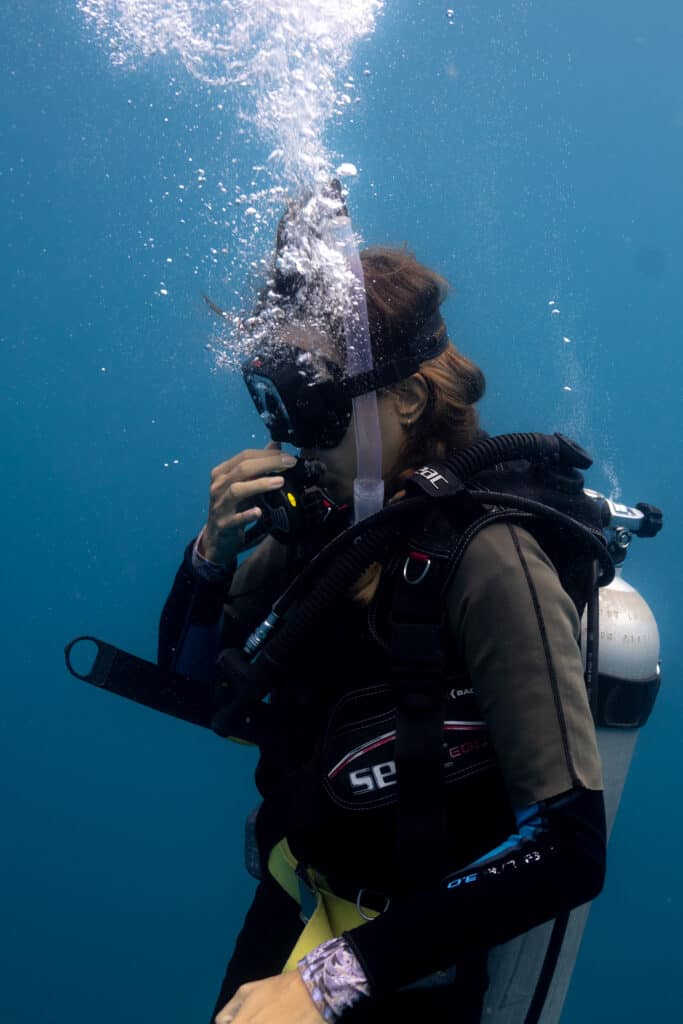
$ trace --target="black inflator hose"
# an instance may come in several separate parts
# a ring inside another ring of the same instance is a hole
[[[253,664],[268,671],[288,664],[290,656],[298,650],[305,650],[306,643],[316,625],[339,595],[347,591],[373,562],[382,561],[391,551],[401,533],[399,529],[386,526],[382,529],[376,528],[364,535],[360,534],[347,546],[343,548],[328,572],[323,572],[306,597],[292,611],[291,617],[287,619],[285,628],[275,633]],[[413,512],[416,504],[422,507],[427,499],[411,499],[414,508],[407,510]],[[400,518],[405,521],[406,509]]]
[[[389,506],[347,530],[327,545],[298,576],[272,608],[279,618],[287,616],[286,628],[278,629],[254,659],[254,666],[267,672],[284,667],[297,649],[303,649],[313,627],[319,622],[335,599],[350,588],[368,567],[390,553],[397,538],[405,532],[407,525],[433,500],[446,500],[454,495],[446,491],[443,495],[411,497]],[[451,472],[464,480],[498,463],[522,459],[534,462],[543,461],[585,468],[591,464],[590,458],[580,447],[559,434],[549,435],[527,433],[503,435],[478,441],[449,459],[446,464]],[[486,491],[466,490],[469,497],[488,505],[501,504],[510,508],[553,517],[563,525],[580,530],[591,540],[603,571],[602,583],[609,582],[615,571],[604,544],[597,533],[566,514],[535,501],[510,494]]]

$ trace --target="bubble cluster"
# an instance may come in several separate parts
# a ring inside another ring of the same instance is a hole
[[[331,164],[323,136],[328,122],[354,102],[355,81],[345,73],[357,41],[371,33],[384,3],[380,0],[239,0],[78,0],[78,7],[110,49],[112,64],[136,67],[140,60],[159,55],[174,56],[198,81],[238,93],[241,114],[273,148],[270,159],[281,163],[282,176],[289,182],[310,186],[330,173]]]
[[[354,289],[346,263],[320,224],[338,212],[324,209],[331,202],[326,193],[331,177],[356,177],[356,165],[329,151],[324,137],[331,120],[341,117],[359,101],[355,79],[347,70],[356,43],[373,31],[384,0],[172,0],[77,0],[78,8],[109,50],[112,63],[118,67],[136,68],[149,57],[166,57],[217,93],[238,120],[237,134],[251,133],[265,147],[262,162],[254,166],[247,186],[232,181],[234,157],[225,156],[225,175],[213,187],[203,166],[196,169],[188,186],[202,191],[212,186],[217,202],[205,201],[205,215],[231,237],[231,260],[264,280],[266,299],[277,278],[308,279],[307,314],[315,319],[315,305],[329,309],[337,305],[341,316]],[[212,307],[222,316],[210,347],[218,365],[234,366],[244,355],[245,338],[260,338],[284,312],[282,302],[262,303],[258,316]],[[270,259],[273,227],[291,196],[303,197],[273,268]],[[211,248],[208,261],[216,265],[228,254],[228,247]],[[167,297],[168,285],[162,280],[156,295]],[[188,185],[176,184],[180,204]],[[236,268],[222,266],[227,275]],[[144,245],[154,249],[153,238]]]
[[[318,332],[344,345],[344,327],[355,323],[360,315],[358,283],[345,255],[350,229],[341,189],[325,186],[288,205],[287,213],[280,223],[274,263],[270,266],[256,308],[247,316],[235,315],[229,316],[232,343],[217,353],[219,365],[230,366],[234,360],[285,337],[289,328],[305,326],[307,332]]]

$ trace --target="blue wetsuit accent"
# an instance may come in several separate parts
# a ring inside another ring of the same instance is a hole
[[[517,816],[518,830],[504,842],[464,868],[445,877],[441,884],[392,904],[380,917],[346,934],[368,976],[373,995],[394,990],[397,977],[403,985],[444,968],[478,951],[485,951],[594,898],[603,887],[605,868],[606,832],[602,792],[578,788],[522,810]]]

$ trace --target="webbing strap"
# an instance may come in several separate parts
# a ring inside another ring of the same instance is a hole
[[[565,912],[555,919],[544,959],[531,1002],[523,1024],[538,1024],[542,1015],[561,952],[569,921],[570,912]]]
[[[410,891],[430,886],[442,877],[446,866],[447,822],[444,774],[443,731],[445,704],[445,657],[443,631],[444,606],[441,596],[441,562],[426,560],[420,552],[413,552],[406,561],[404,569],[396,584],[392,604],[390,626],[391,684],[396,696],[397,716],[396,752],[398,812],[394,879],[399,890]],[[411,560],[421,571],[411,572]]]
[[[398,814],[395,876],[399,890],[408,891],[428,887],[439,880],[445,871],[446,857],[447,822],[443,764],[443,736],[444,702],[412,690],[397,699],[397,733],[396,746]]]

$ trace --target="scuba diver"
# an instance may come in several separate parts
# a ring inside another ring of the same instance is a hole
[[[600,763],[582,665],[579,610],[538,536],[546,531],[495,513],[495,495],[489,505],[467,507],[457,525],[439,509],[394,533],[388,550],[334,600],[305,643],[293,651],[266,701],[252,705],[249,716],[262,751],[255,778],[263,799],[256,821],[261,880],[228,967],[214,1011],[216,1024],[310,1024],[322,1020],[402,1021],[427,1011],[431,1020],[467,1022],[481,1019],[488,949],[597,896],[605,873],[605,824]],[[481,439],[475,405],[484,392],[484,375],[450,342],[440,309],[447,292],[446,282],[404,250],[373,248],[359,254],[372,364],[362,373],[349,372],[349,327],[333,308],[324,322],[307,314],[311,291],[281,272],[265,297],[280,314],[244,365],[245,381],[273,439],[265,450],[243,450],[212,470],[207,524],[188,548],[162,615],[158,664],[190,678],[206,678],[217,658],[221,676],[237,679],[236,657],[281,594],[334,538],[349,529],[367,424],[358,432],[356,398],[372,394],[379,436],[374,453],[385,492],[378,505],[401,505],[411,476],[430,489],[446,475],[437,466]],[[320,502],[295,535],[269,496],[298,501],[291,475],[305,463]],[[265,517],[269,523],[253,553],[237,567],[236,560]],[[234,708],[218,732],[240,736]],[[267,626],[250,641],[268,657]],[[583,539],[583,561],[592,571],[597,554]],[[316,934],[315,919],[323,914],[329,931]],[[286,441],[300,450],[298,458],[279,450]]]
[[[421,1013],[442,1024],[535,1024],[540,1020],[571,912],[597,897],[604,883],[607,828],[596,726],[637,728],[647,720],[659,686],[659,665],[631,670],[623,657],[610,677],[597,672],[599,588],[618,584],[609,618],[619,623],[619,601],[628,601],[629,634],[636,628],[639,595],[614,575],[632,535],[655,536],[662,516],[653,506],[621,507],[582,486],[591,458],[564,435],[518,434],[490,437],[479,428],[476,404],[484,393],[484,374],[451,343],[441,311],[448,284],[405,249],[369,248],[359,254],[338,182],[289,209],[280,223],[272,273],[242,331],[249,342],[241,373],[272,440],[265,449],[244,449],[212,470],[206,525],[188,545],[160,619],[158,666],[96,640],[97,657],[90,673],[75,671],[68,645],[67,667],[83,680],[260,749],[255,781],[263,801],[247,823],[247,868],[259,881],[213,1009],[216,1024],[316,1024],[320,1021],[411,1022]],[[522,956],[512,942],[532,941],[544,922],[553,933]],[[524,1010],[503,1005],[514,991],[524,992]],[[513,967],[493,962],[509,946]],[[622,785],[629,761],[618,751]]]

